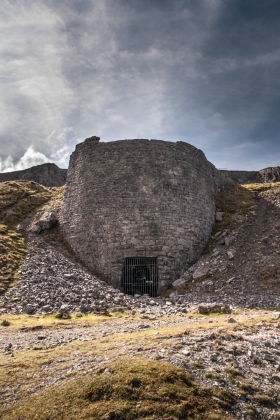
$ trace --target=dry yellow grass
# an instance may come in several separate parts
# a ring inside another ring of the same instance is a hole
[[[82,378],[77,379],[67,384],[50,388],[40,394],[29,398],[18,405],[2,411],[2,420],[31,419],[38,419],[42,420],[53,419],[93,419],[100,420],[110,413],[115,413],[114,419],[153,419],[155,415],[163,419],[176,419],[180,418],[212,420],[225,420],[230,418],[211,397],[211,390],[204,390],[195,385],[187,374],[180,369],[169,364],[155,361],[138,359],[129,360],[122,359],[104,366],[95,373],[89,374]],[[224,400],[231,397],[223,395]]]
[[[37,418],[32,416],[42,404],[48,404],[53,419],[58,418],[67,412],[57,412],[56,408],[64,397],[71,400],[70,395],[75,395],[75,387],[80,388],[81,375],[87,374],[89,367],[94,371],[85,379],[91,381],[95,376],[95,360],[125,358],[129,354],[138,357],[137,349],[141,347],[147,350],[158,351],[163,347],[167,351],[177,343],[179,338],[206,330],[214,332],[217,338],[225,333],[230,334],[245,329],[252,331],[257,323],[264,321],[268,324],[275,322],[272,312],[258,311],[235,314],[234,318],[239,322],[233,325],[227,323],[227,315],[200,316],[195,314],[188,314],[182,319],[178,318],[168,325],[160,325],[144,330],[137,329],[129,334],[119,332],[103,337],[99,335],[88,341],[76,340],[55,348],[44,348],[44,344],[41,351],[28,350],[14,351],[14,358],[1,354],[0,359],[0,398],[5,399],[5,387],[9,388],[11,392],[15,392],[22,403],[6,412],[6,419],[21,418]],[[117,332],[125,320],[131,327],[133,317],[126,314],[121,318],[116,317],[108,318],[100,318],[94,315],[90,315],[60,323],[51,316],[35,318],[26,316],[10,316],[11,328],[19,329],[23,325],[29,326],[42,325],[46,328],[52,329],[58,326],[68,328],[89,325],[96,326],[99,322],[105,330],[107,326],[115,326]],[[39,392],[38,400],[28,397],[38,391],[46,379],[45,366],[50,377],[52,369],[64,379],[60,387],[53,388],[41,397]],[[109,395],[108,402],[114,411],[126,407],[129,414],[131,409],[130,400],[117,400]],[[73,365],[73,354],[79,354],[79,359],[87,361],[86,368],[78,373],[66,373]],[[74,407],[69,401],[62,410],[69,410],[67,418],[75,418],[77,406],[81,409],[85,401],[82,397],[78,396]],[[230,395],[220,395],[221,389],[211,389],[210,393],[226,402],[230,405]],[[95,401],[90,409],[93,414],[101,408]],[[128,372],[123,368],[122,373],[122,380],[126,381],[129,376]],[[72,378],[74,388],[69,388],[65,381]],[[208,417],[204,414],[194,418],[201,419],[211,419],[210,412]],[[86,409],[80,418],[89,418]],[[42,419],[46,418],[44,412],[38,411]],[[51,400],[53,393],[57,396],[58,400]],[[151,377],[147,377],[147,382],[151,381]],[[217,417],[218,420],[227,417]],[[149,375],[149,371],[142,374]],[[171,411],[168,418],[172,418]],[[96,419],[103,418],[96,415]],[[214,322],[209,324],[209,319]],[[0,416],[5,414],[0,411]],[[100,400],[104,403],[107,400]],[[117,381],[115,386],[119,386]],[[85,389],[81,389],[82,394]]]
[[[17,225],[25,219],[30,212],[43,205],[41,212],[45,211],[49,206],[57,207],[61,206],[64,192],[64,187],[56,188],[46,188],[41,185],[31,181],[10,181],[8,182],[0,183],[0,293],[3,293],[12,282],[17,279],[17,270],[23,262],[25,252],[24,240],[22,232],[17,229]]]
[[[242,187],[252,192],[261,192],[266,191],[270,189],[275,188],[280,186],[280,182],[277,182],[273,183],[258,183],[246,184],[242,184]]]

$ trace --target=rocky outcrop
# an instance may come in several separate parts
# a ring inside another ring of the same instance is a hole
[[[227,186],[226,183],[229,179],[235,182],[240,183],[272,183],[280,181],[280,167],[278,166],[276,167],[270,167],[262,169],[258,171],[248,171],[220,170],[220,173],[224,180],[225,186]]]
[[[263,182],[271,183],[276,182],[280,182],[280,167],[278,166],[276,167],[270,167],[260,170],[259,172],[262,178]]]
[[[0,173],[0,182],[12,181],[21,180],[30,181],[34,181],[44,186],[49,187],[58,187],[63,186],[66,182],[67,173],[67,169],[61,169],[53,163],[45,163],[45,164],[34,166],[25,170],[9,172],[4,173]]]
[[[237,171],[231,170],[220,170],[221,175],[224,177],[225,182],[227,181],[226,180],[230,179],[235,182],[240,184],[245,183],[251,183],[264,182],[261,176],[260,171],[249,171],[235,170]]]
[[[38,234],[42,231],[51,229],[57,222],[58,220],[54,212],[48,211],[49,212],[45,212],[38,222],[32,226],[31,231],[33,233]]]

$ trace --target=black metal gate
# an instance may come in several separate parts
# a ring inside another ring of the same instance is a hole
[[[148,294],[153,297],[157,295],[158,281],[158,277],[157,258],[141,257],[143,258],[125,258],[122,274],[122,288],[125,293],[130,295],[139,294]]]

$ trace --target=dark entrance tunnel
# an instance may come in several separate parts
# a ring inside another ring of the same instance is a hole
[[[157,258],[150,258],[146,257],[144,258],[125,258],[122,273],[122,286],[123,292],[130,295],[139,294],[139,295],[148,294],[154,297],[157,295],[158,283],[158,275]]]

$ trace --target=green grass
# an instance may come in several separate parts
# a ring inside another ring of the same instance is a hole
[[[156,361],[137,359],[122,359],[104,366],[95,373],[88,374],[82,378],[76,379],[64,385],[53,387],[39,394],[28,398],[20,403],[3,410],[1,414],[3,420],[30,419],[50,420],[67,419],[102,419],[110,413],[115,413],[115,419],[151,419],[158,415],[163,419],[176,419],[181,418],[211,420],[231,419],[212,397],[212,391],[200,389],[182,370],[169,364]],[[214,395],[218,392],[227,405],[232,403],[232,398],[228,395],[221,395],[221,391],[215,390]]]

